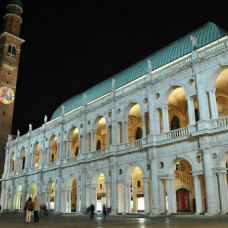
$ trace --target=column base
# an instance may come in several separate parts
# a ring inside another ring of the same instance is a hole
[[[148,215],[155,217],[160,215],[160,213],[158,212],[154,212],[156,213],[151,213]]]
[[[207,216],[214,216],[220,214],[217,212],[208,212],[204,214]]]
[[[209,129],[208,128],[208,122],[204,120],[199,121],[201,120],[199,120],[197,123],[197,130]]]

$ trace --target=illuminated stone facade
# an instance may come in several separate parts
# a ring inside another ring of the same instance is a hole
[[[192,47],[192,51],[156,69],[152,69],[148,60],[148,72],[123,86],[115,89],[115,80],[110,86],[111,92],[89,102],[84,94],[84,104],[68,112],[62,105],[62,114],[48,122],[46,116],[43,124],[40,128],[33,130],[31,124],[27,135],[18,136],[14,141],[9,135],[7,146],[4,174],[2,180],[3,186],[1,204],[3,210],[18,210],[23,211],[25,201],[28,196],[38,195],[42,203],[56,213],[85,213],[92,202],[95,206],[97,213],[101,212],[103,203],[110,209],[112,214],[141,213],[156,215],[163,213],[193,212],[198,214],[203,213],[210,215],[228,212],[227,167],[228,107],[228,35],[223,36],[196,49],[193,39],[188,36],[187,39]]]

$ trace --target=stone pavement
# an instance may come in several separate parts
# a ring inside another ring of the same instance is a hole
[[[50,228],[111,228],[117,227],[118,228],[147,228],[151,227],[160,228],[182,228],[184,227],[199,228],[203,227],[208,228],[213,228],[228,227],[228,216],[218,216],[212,217],[200,216],[196,217],[190,216],[178,216],[162,217],[152,218],[154,217],[146,218],[140,218],[120,216],[116,217],[108,216],[105,221],[100,217],[96,217],[94,221],[90,221],[88,216],[72,216],[74,215],[66,216],[53,216],[43,217],[40,219],[40,223],[25,223],[25,219],[22,215],[18,215],[0,214],[0,228],[24,228],[28,227],[33,228],[35,227]]]

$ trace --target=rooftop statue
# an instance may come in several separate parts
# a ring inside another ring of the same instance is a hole
[[[190,34],[190,39],[192,43],[192,47],[194,51],[195,50],[197,49],[197,38],[191,35]]]
[[[65,113],[65,107],[66,106],[62,105],[62,115],[66,114]]]
[[[115,90],[115,82],[116,82],[114,78],[113,77],[112,84],[112,90]]]
[[[29,124],[29,131],[32,131],[32,124]]]
[[[88,104],[87,103],[87,99],[88,99],[86,94],[84,92],[83,99],[84,105]]]
[[[147,67],[148,73],[150,73],[152,72],[152,62],[148,59],[147,61],[148,65],[148,69]]]
[[[44,123],[47,123],[47,120],[48,118],[46,114],[44,117]]]
[[[17,135],[18,139],[20,136],[20,132],[21,131],[17,130]]]

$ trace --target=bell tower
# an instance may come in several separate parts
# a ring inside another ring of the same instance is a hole
[[[25,41],[20,38],[20,31],[22,22],[22,18],[21,16],[23,12],[21,0],[9,0],[6,8],[6,12],[3,18],[3,25],[2,32],[0,35],[0,177],[1,179],[4,167],[5,153],[5,149],[7,141],[8,136],[11,132],[12,120],[13,116],[14,102],[16,90],[16,86],[18,73],[21,45]]]

